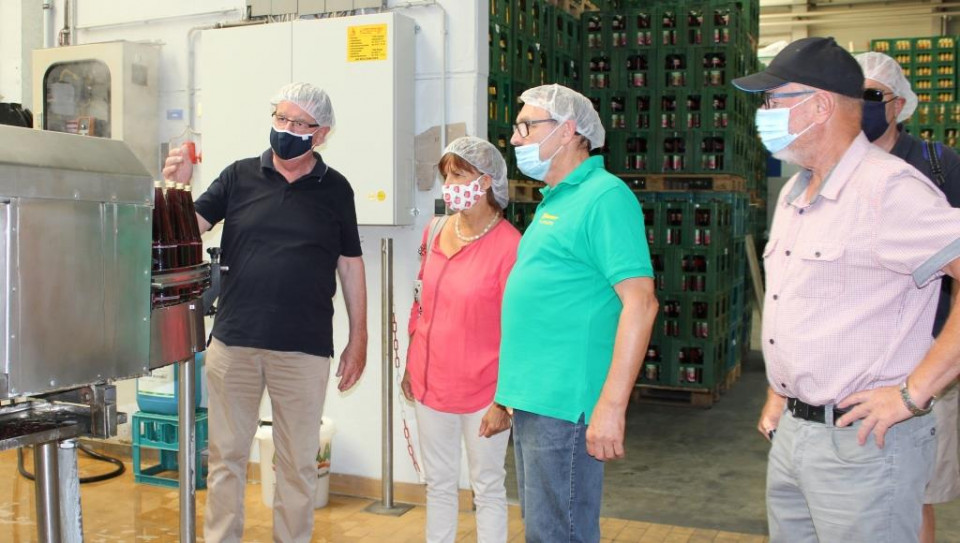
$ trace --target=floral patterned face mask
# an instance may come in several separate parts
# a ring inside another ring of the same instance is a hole
[[[482,175],[470,183],[463,185],[454,184],[452,185],[443,185],[442,189],[444,201],[449,208],[457,212],[463,211],[470,208],[484,196],[485,192],[481,187],[480,179],[483,177]]]

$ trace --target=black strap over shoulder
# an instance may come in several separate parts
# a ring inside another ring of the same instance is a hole
[[[940,142],[924,141],[925,148],[923,153],[930,164],[932,173],[934,178],[933,180],[937,185],[938,187],[942,187],[945,182],[942,165],[940,158],[943,149]]]

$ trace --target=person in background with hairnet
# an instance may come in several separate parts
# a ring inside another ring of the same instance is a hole
[[[524,91],[512,138],[519,171],[544,183],[543,197],[519,246],[516,264],[508,279],[504,296],[499,379],[495,401],[512,409],[518,484],[527,542],[598,542],[604,462],[622,457],[626,411],[651,334],[658,307],[641,209],[636,197],[622,181],[605,170],[602,156],[590,156],[590,151],[604,146],[605,131],[589,99],[561,85],[545,85]]]
[[[497,380],[501,326],[501,304],[506,279],[515,262],[520,233],[501,215],[508,202],[507,167],[499,150],[488,141],[473,137],[461,137],[448,144],[437,168],[444,179],[443,196],[453,215],[434,218],[424,231],[418,289],[409,320],[410,341],[401,389],[408,400],[415,401],[421,450],[427,486],[426,538],[429,543],[452,543],[457,535],[458,499],[461,441],[466,445],[471,485],[475,494],[477,537],[479,543],[505,542],[507,537],[507,511],[504,462],[509,436],[510,418],[504,407],[493,401]]]
[[[912,165],[936,184],[953,207],[960,207],[960,158],[953,149],[939,142],[924,141],[904,131],[902,123],[911,117],[917,106],[918,100],[900,66],[893,58],[879,52],[869,52],[855,56],[864,73],[865,81],[862,128],[868,139],[875,145]],[[960,467],[957,428],[959,394],[956,381],[937,395],[939,399],[933,408],[938,442],[935,473],[925,490],[920,543],[933,543],[935,539],[935,516],[933,504],[947,503],[960,496]],[[956,296],[957,282],[945,276],[942,285],[932,332],[933,337],[938,336],[943,328],[950,310],[951,296]]]
[[[321,415],[334,348],[332,338],[333,299],[338,274],[349,319],[349,338],[336,372],[341,392],[356,384],[365,366],[367,341],[365,276],[352,187],[343,175],[327,165],[313,148],[325,142],[335,120],[328,94],[310,83],[292,83],[281,88],[272,102],[270,147],[258,157],[239,160],[228,166],[196,202],[197,218],[202,232],[223,220],[222,261],[224,268],[220,304],[206,356],[206,376],[208,385],[209,463],[204,532],[206,542],[241,542],[243,537],[246,468],[264,387],[269,391],[272,405],[276,479],[273,537],[278,542],[309,542],[312,536]],[[182,149],[174,149],[165,162],[164,178],[183,181],[192,177],[192,166]]]

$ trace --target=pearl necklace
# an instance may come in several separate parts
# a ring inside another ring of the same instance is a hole
[[[460,214],[457,214],[455,221],[455,234],[459,240],[465,243],[470,243],[479,239],[489,232],[489,231],[497,222],[500,218],[500,214],[495,214],[493,218],[480,233],[472,236],[464,236],[461,231],[460,226]]]

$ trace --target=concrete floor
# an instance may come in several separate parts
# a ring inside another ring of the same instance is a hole
[[[751,534],[767,534],[767,527],[764,495],[766,459],[769,444],[754,430],[765,396],[766,382],[760,352],[753,351],[743,366],[742,378],[710,409],[642,404],[630,406],[627,420],[626,459],[606,465],[602,515],[606,517],[667,524],[699,529],[725,530]],[[937,542],[960,542],[960,500],[937,507]],[[508,494],[515,499],[516,495],[512,449],[508,454]]]

